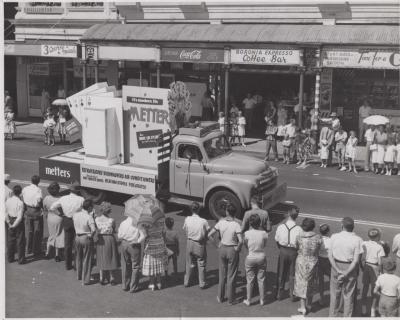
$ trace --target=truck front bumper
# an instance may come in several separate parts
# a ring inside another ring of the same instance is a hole
[[[262,204],[262,208],[266,210],[274,206],[278,203],[282,202],[286,196],[287,189],[287,185],[286,183],[282,183],[272,190],[262,195],[262,199],[261,200]]]

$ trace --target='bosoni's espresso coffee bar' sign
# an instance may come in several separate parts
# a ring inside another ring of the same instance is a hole
[[[300,57],[300,50],[282,49],[231,49],[231,64],[252,64],[275,65],[300,65],[301,60]]]
[[[161,60],[164,61],[174,62],[211,63],[223,63],[224,59],[224,51],[216,49],[191,48],[190,48],[161,48]]]
[[[323,67],[348,68],[358,68],[381,69],[400,69],[400,51],[396,50],[390,51],[366,50],[330,50],[328,49],[323,51],[322,62]]]

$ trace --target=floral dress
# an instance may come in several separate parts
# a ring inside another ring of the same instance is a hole
[[[156,221],[151,227],[147,229],[147,237],[145,241],[144,248],[144,254],[142,272],[143,276],[152,276],[163,275],[167,267],[168,263],[167,249],[165,242],[165,219],[161,218]]]
[[[294,296],[305,299],[314,292],[317,280],[317,267],[319,251],[323,241],[321,236],[313,232],[303,232],[297,237],[296,243],[298,250],[298,255],[296,260],[295,271]]]
[[[16,133],[16,128],[14,120],[14,113],[12,112],[5,112],[5,122],[4,133],[7,134],[12,134]]]

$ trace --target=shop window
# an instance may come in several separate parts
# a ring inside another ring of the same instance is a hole
[[[102,2],[72,2],[71,5],[73,7],[101,7],[105,4]]]

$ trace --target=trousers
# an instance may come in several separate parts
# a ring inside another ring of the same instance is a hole
[[[43,228],[43,216],[36,216],[36,217],[25,215],[25,228],[27,243],[27,250],[28,254],[33,253],[35,256],[41,254],[42,250]]]
[[[236,279],[238,270],[239,258],[239,254],[233,246],[229,246],[221,245],[219,252],[219,277],[218,296],[221,302],[225,297],[225,284],[227,288],[228,303],[233,303],[235,294]]]
[[[266,272],[267,264],[265,255],[258,257],[246,257],[245,264],[246,275],[246,279],[247,285],[246,284],[247,294],[247,301],[251,299],[254,288],[255,280],[257,276],[257,279],[260,298],[260,301],[264,301],[265,293],[265,286]]]
[[[78,280],[83,280],[83,284],[88,284],[90,281],[92,265],[93,247],[93,241],[89,236],[85,235],[77,235],[75,239],[75,248],[76,252],[75,259],[75,263],[77,272],[77,276]]]
[[[340,307],[340,302],[343,296],[343,307],[344,305],[343,317],[351,317],[353,313],[354,307],[355,298],[357,281],[358,271],[358,267],[356,267],[347,277],[344,281],[339,282],[338,277],[339,275],[333,267],[331,270],[330,293],[330,304],[329,317],[337,317]],[[349,263],[336,262],[337,267],[341,270],[345,271],[349,267]]]
[[[294,248],[280,247],[277,272],[277,279],[278,297],[284,290],[286,281],[289,277],[289,291],[290,297],[293,297],[294,284],[295,268],[295,264],[297,256],[297,250]]]
[[[380,297],[378,310],[381,317],[398,317],[399,313],[399,298],[395,297],[391,297],[381,294]]]
[[[124,290],[129,290],[133,292],[137,291],[139,287],[140,272],[141,258],[141,244],[131,244],[127,241],[123,240],[121,244],[121,263],[122,281],[122,285]]]
[[[271,148],[274,155],[274,159],[276,159],[278,158],[277,143],[275,139],[273,140],[266,140],[266,158],[267,156],[268,158]]]
[[[67,270],[71,269],[72,267],[73,255],[73,250],[75,235],[75,231],[72,219],[70,218],[64,217],[63,221],[64,231],[64,245],[65,265]]]
[[[367,141],[366,146],[366,152],[365,156],[364,169],[370,169],[371,159],[371,152],[370,147],[372,144],[372,142],[371,141]]]
[[[184,280],[184,285],[189,287],[190,280],[194,270],[194,266],[197,266],[198,270],[199,286],[204,288],[205,284],[205,279],[207,256],[206,247],[204,243],[195,241],[190,239],[187,240],[186,255],[186,266]]]
[[[18,262],[23,263],[25,259],[25,246],[26,242],[25,235],[25,227],[24,220],[22,220],[17,227],[13,228],[8,228],[7,237],[7,256],[9,262],[13,262],[15,258],[15,250],[18,254]]]

